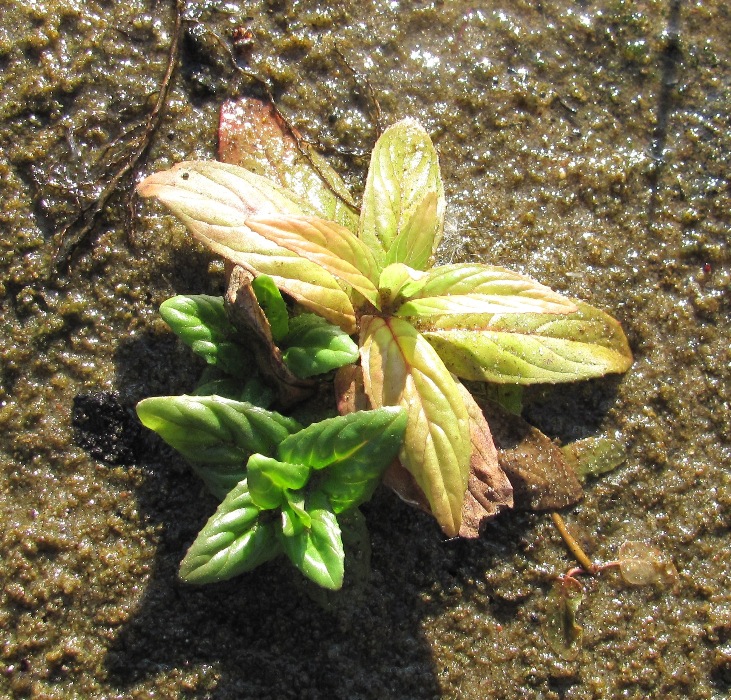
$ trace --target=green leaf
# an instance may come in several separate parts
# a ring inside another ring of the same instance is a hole
[[[290,489],[294,490],[302,488],[307,482],[311,469],[305,463],[297,464],[284,462],[259,454],[252,454],[247,463],[247,478],[252,499],[256,506],[263,510],[278,508],[286,499],[285,490]]]
[[[577,311],[577,306],[570,300],[528,277],[500,267],[477,264],[456,264],[440,266],[431,270],[419,278],[408,283],[399,292],[405,303],[396,311],[399,316],[418,316],[423,317],[448,314],[476,314],[535,313],[565,314]]]
[[[259,378],[255,376],[248,380],[242,390],[239,400],[244,401],[265,409],[269,407],[274,401],[276,397],[276,392],[268,385]]]
[[[268,179],[234,166],[212,161],[188,161],[176,165],[169,170],[153,174],[141,182],[136,188],[142,197],[154,196],[182,221],[194,237],[219,255],[243,267],[254,275],[267,274],[273,278],[277,287],[289,294],[305,307],[323,316],[348,332],[353,332],[355,325],[354,313],[351,302],[334,277],[321,267],[253,232],[245,223],[249,217],[259,215],[313,215],[317,213],[309,204]]]
[[[247,225],[252,230],[268,240],[305,258],[356,289],[373,304],[377,303],[377,284],[379,269],[371,252],[361,241],[346,228],[334,222],[312,217],[294,216],[264,217],[258,216],[247,219]]]
[[[416,270],[401,263],[395,263],[389,265],[383,269],[380,275],[378,284],[379,292],[380,307],[382,311],[392,311],[399,308],[404,302],[403,290],[410,287],[414,283],[421,279],[426,273]]]
[[[444,196],[436,151],[426,131],[414,120],[406,119],[387,129],[376,143],[371,159],[363,200],[359,230],[359,237],[372,251],[379,266],[400,262],[419,269],[426,269],[442,235],[444,211]]]
[[[269,178],[297,195],[311,206],[320,217],[337,222],[355,232],[358,225],[357,209],[348,190],[337,172],[308,144],[301,140],[297,141],[293,132],[281,119],[271,103],[248,97],[227,100],[222,106],[219,130],[219,160],[236,165]]]
[[[386,468],[396,456],[402,443],[407,421],[407,414],[402,408],[390,407],[367,411],[361,411],[329,419],[313,424],[282,442],[278,450],[279,459],[310,465],[314,469],[324,471],[318,484],[318,491],[327,496],[336,514],[358,505],[370,498]]]
[[[216,396],[184,396],[152,397],[138,403],[137,412],[142,424],[159,434],[166,442],[181,453],[201,476],[213,494],[222,499],[245,475],[245,464],[252,453],[274,454],[278,444],[291,434],[301,429],[301,425],[292,419],[247,403]]]
[[[460,530],[462,508],[470,467],[471,445],[469,416],[457,385],[439,357],[421,335],[405,320],[396,318],[364,317],[362,321],[361,356],[366,392],[374,406],[401,406],[409,412],[404,442],[399,456],[403,465],[413,476],[427,497],[432,511],[443,530],[450,536],[456,536]]]
[[[282,504],[281,515],[281,532],[286,537],[293,537],[298,535],[306,528],[311,527],[311,518],[300,506],[299,502],[295,504],[296,508],[287,500]]]
[[[270,276],[266,275],[260,275],[252,280],[251,285],[258,302],[265,314],[270,325],[273,340],[277,342],[286,336],[289,331],[289,320],[287,308],[281,293]]]
[[[250,570],[274,557],[281,552],[281,546],[276,535],[276,526],[272,523],[262,523],[259,518],[259,510],[253,503],[248,490],[247,482],[243,479],[226,497],[193,542],[180,565],[180,578],[188,583],[201,584],[223,581]]]
[[[440,239],[443,225],[443,202],[441,216],[438,216],[439,198],[436,192],[430,191],[415,205],[410,218],[403,227],[387,252],[385,263],[387,265],[400,262],[419,270],[425,270],[433,264],[433,256],[436,250],[434,242],[437,235]]]
[[[163,319],[180,338],[187,345],[197,354],[203,357],[208,364],[218,366],[228,373],[243,379],[251,373],[251,358],[244,348],[235,341],[236,330],[228,319],[222,297],[203,295],[179,295],[166,300],[161,304],[160,313]]]
[[[325,497],[315,495],[307,504],[307,512],[311,519],[310,526],[301,528],[289,537],[283,532],[280,540],[284,551],[296,567],[306,576],[322,587],[332,590],[338,590],[342,587],[344,572],[344,552],[340,528],[335,514]]]
[[[561,449],[565,459],[573,468],[582,481],[589,477],[596,477],[615,469],[627,460],[627,451],[625,446],[617,440],[604,436],[581,439],[564,446]]]
[[[315,314],[303,314],[290,320],[290,333],[283,339],[282,346],[286,348],[283,353],[283,360],[292,372],[300,378],[306,378],[325,373],[357,361],[359,356],[357,344],[345,332]]]
[[[305,490],[286,490],[286,505],[296,516],[299,519],[303,526],[309,528],[311,525],[311,517],[307,511],[306,506],[306,495]]]
[[[424,336],[435,349],[450,370],[463,379],[522,384],[567,382],[623,372],[631,366],[632,358],[626,338],[617,321],[601,311],[582,302],[576,302],[579,310],[575,313],[558,316],[542,314],[499,314],[487,320],[484,316],[470,317],[440,317],[431,321],[431,328],[423,331]],[[463,328],[455,327],[459,324],[464,324]]]
[[[199,396],[208,396],[215,395],[234,400],[243,400],[242,393],[243,389],[241,380],[228,376],[212,379],[207,379],[198,384],[190,395]]]

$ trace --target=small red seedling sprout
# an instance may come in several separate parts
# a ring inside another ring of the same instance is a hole
[[[577,576],[596,576],[609,569],[618,569],[622,579],[627,585],[638,586],[648,585],[671,586],[677,585],[678,573],[672,561],[665,557],[659,549],[638,541],[627,541],[620,546],[617,560],[601,563],[592,561],[569,531],[562,517],[553,511],[551,517],[565,544],[580,566],[572,568],[557,578],[547,599],[547,612],[542,625],[544,637],[551,650],[565,660],[575,660],[581,649],[583,630],[575,619],[583,597],[583,587]]]

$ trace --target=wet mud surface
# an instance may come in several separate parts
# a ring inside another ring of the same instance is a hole
[[[315,602],[290,568],[274,562],[242,578],[198,590],[177,582],[177,564],[215,505],[180,458],[135,423],[133,406],[146,396],[184,392],[202,369],[156,315],[159,304],[174,293],[222,293],[222,269],[160,208],[131,198],[124,180],[63,274],[47,277],[55,233],[94,198],[152,107],[166,63],[175,11],[172,3],[66,1],[7,4],[0,33],[0,181],[2,185],[0,260],[0,474],[0,696],[16,698],[573,698],[724,698],[731,692],[731,443],[729,346],[731,198],[731,12],[723,2],[343,2],[210,2],[185,5],[181,54],[165,113],[137,176],[167,167],[179,159],[215,156],[218,106],[230,94],[261,94],[264,78],[283,112],[328,155],[357,191],[377,132],[372,94],[379,100],[384,125],[406,115],[420,118],[438,146],[447,195],[449,227],[443,259],[500,263],[607,310],[621,320],[637,359],[627,376],[531,392],[525,418],[563,442],[604,432],[625,442],[630,458],[619,470],[588,483],[585,500],[563,516],[597,560],[611,560],[624,540],[645,540],[673,558],[680,574],[677,589],[628,588],[613,575],[586,581],[583,607],[584,649],[576,661],[562,661],[547,648],[540,629],[552,580],[573,565],[546,516],[512,513],[498,518],[479,542],[445,541],[433,522],[382,489],[365,509],[372,540],[372,577],[335,600]],[[236,27],[252,30],[252,42],[232,43]]]

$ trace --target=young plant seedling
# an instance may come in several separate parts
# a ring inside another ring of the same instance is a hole
[[[213,395],[156,397],[141,401],[136,408],[141,421],[184,455],[211,490],[222,501],[185,556],[179,571],[182,579],[197,584],[224,580],[254,568],[283,552],[308,577],[326,589],[340,589],[343,579],[345,556],[338,517],[369,499],[401,444],[406,425],[406,413],[397,407],[363,411],[314,423],[304,429],[294,420],[249,403]]]
[[[352,515],[360,504],[369,498],[402,443],[407,416],[399,406],[360,412],[312,423],[306,429],[294,419],[267,409],[275,394],[256,373],[249,350],[240,343],[237,330],[228,319],[223,298],[199,295],[173,297],[162,304],[160,313],[176,334],[207,362],[208,368],[193,395],[153,397],[140,402],[136,408],[141,421],[179,451],[221,503],[180,564],[180,578],[191,583],[223,581],[284,553],[303,574],[326,589],[341,588],[346,560],[339,518],[344,513],[346,527],[357,527],[359,521]],[[270,332],[285,349],[284,359],[300,377],[327,373],[357,358],[357,347],[343,331],[311,313],[290,318],[281,295],[268,277],[260,276],[257,287],[265,314],[263,332]]]
[[[480,461],[500,470],[487,423],[460,379],[517,385],[574,381],[627,370],[632,356],[618,322],[589,304],[567,298],[529,278],[497,266],[473,263],[432,266],[442,236],[445,202],[436,151],[423,127],[409,118],[387,129],[375,145],[359,217],[338,176],[319,160],[317,170],[327,181],[312,177],[311,165],[295,159],[283,170],[251,155],[243,159],[249,169],[217,162],[185,162],[146,178],[138,187],[139,194],[158,198],[185,224],[194,237],[220,255],[257,276],[270,275],[277,287],[304,307],[357,338],[364,389],[371,407],[401,406],[409,412],[400,458],[446,535],[460,535],[471,472]],[[299,187],[298,173],[309,172],[308,188]],[[485,492],[471,493],[478,502]]]
[[[678,577],[674,564],[656,548],[639,541],[626,541],[620,546],[617,560],[596,564],[586,553],[569,531],[560,515],[554,511],[551,516],[566,546],[580,565],[571,569],[556,579],[547,599],[547,608],[542,627],[544,638],[553,652],[565,660],[575,660],[581,652],[584,629],[577,623],[577,617],[583,598],[583,587],[578,576],[598,576],[608,571],[617,570],[625,584],[636,586],[653,585],[661,587],[676,585]]]
[[[274,457],[255,453],[249,457],[246,467],[247,475],[226,496],[190,548],[181,564],[180,575],[186,581],[199,584],[225,580],[251,569],[283,552],[303,574],[324,588],[338,590],[343,584],[345,554],[338,516],[356,507],[370,498],[384,471],[399,449],[406,425],[406,414],[402,409],[391,407],[341,416],[315,423],[283,440],[273,452]]]

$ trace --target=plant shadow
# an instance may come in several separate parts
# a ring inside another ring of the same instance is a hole
[[[509,512],[490,524],[490,535],[477,541],[445,540],[431,518],[407,506],[383,488],[364,508],[372,543],[372,573],[369,579],[316,603],[301,575],[283,560],[275,560],[252,572],[220,584],[194,588],[177,579],[178,563],[217,504],[181,459],[154,434],[142,430],[136,439],[132,463],[146,475],[136,494],[140,515],[159,532],[156,555],[140,606],[111,644],[104,663],[109,683],[122,693],[163,673],[184,673],[190,696],[226,700],[245,698],[440,698],[439,672],[424,627],[456,602],[488,570],[505,569],[504,585],[494,576],[489,592],[490,611],[497,624],[514,616],[521,603],[536,592],[535,586],[522,582],[509,565],[523,545],[534,515]],[[168,335],[147,333],[124,342],[117,352],[117,401],[134,422],[133,404],[146,396],[181,393],[194,384],[201,367]],[[115,434],[100,424],[97,431]],[[105,451],[95,452],[103,460]]]

